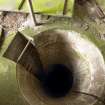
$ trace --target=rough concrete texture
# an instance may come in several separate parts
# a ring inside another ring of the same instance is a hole
[[[38,105],[79,105],[77,104],[84,105],[103,105],[104,101],[102,102],[104,94],[105,86],[105,69],[104,65],[105,65],[103,57],[101,53],[97,47],[89,41],[82,38],[81,37],[79,33],[73,32],[57,30],[52,30],[44,32],[43,32],[38,35],[35,36],[35,39],[36,47],[39,53],[41,61],[45,69],[49,64],[65,64],[69,69],[71,64],[72,64],[74,69],[74,84],[72,89],[68,94],[68,95],[62,98],[58,99],[54,99],[50,97],[47,96],[43,91],[39,84],[40,84],[38,80],[33,75],[28,72],[22,67],[18,65],[17,68],[17,78],[19,81],[20,90],[21,90],[23,95],[28,102],[32,105],[38,103]],[[84,94],[81,92],[88,93],[88,95]]]
[[[33,37],[38,33],[42,32],[43,30],[47,30],[53,27],[56,28],[71,30],[76,31],[76,32],[81,34],[81,38],[78,34],[70,32],[70,36],[69,41],[71,42],[67,42],[67,45],[58,43],[57,42],[58,46],[57,47],[56,44],[51,44],[57,41],[55,40],[61,41],[60,40],[64,41],[65,40],[60,37],[58,38],[54,33],[55,37],[53,37],[53,34],[48,34],[50,35],[45,34],[42,38],[41,35],[40,35],[35,38],[35,42],[37,46],[39,53],[40,53],[43,64],[47,65],[47,63],[58,62],[62,62],[67,65],[69,65],[69,62],[65,61],[68,59],[68,61],[72,58],[73,60],[77,64],[78,70],[79,73],[74,73],[79,76],[75,76],[77,80],[76,84],[74,89],[78,89],[84,92],[85,92],[96,95],[96,96],[100,97],[101,100],[104,100],[105,94],[104,89],[105,91],[104,84],[104,65],[103,56],[105,60],[105,21],[92,14],[88,14],[88,10],[84,9],[86,7],[82,5],[75,4],[74,14],[73,18],[69,19],[68,18],[50,17],[47,21],[47,16],[42,17],[43,21],[48,23],[41,26],[38,26],[33,29],[33,23],[31,19],[27,14],[23,13],[15,13],[9,12],[3,16],[3,14],[1,14],[0,19],[0,25],[3,25],[4,29],[9,32],[3,46],[2,53],[4,52],[8,45],[11,41],[15,34],[9,34],[15,32],[20,29],[25,30],[21,32],[25,34],[23,35],[28,35]],[[30,105],[63,105],[105,105],[101,103],[103,102],[98,101],[97,99],[87,95],[83,94],[78,94],[73,92],[71,96],[69,97],[70,93],[66,98],[58,100],[54,100],[48,97],[44,94],[42,92],[38,84],[40,84],[39,83],[33,75],[31,75],[23,69],[23,71],[22,72],[22,67],[17,67],[18,71],[18,75],[19,85],[17,82],[16,72],[16,68],[14,64],[11,62],[1,57],[0,64],[1,64],[0,75],[1,79],[0,80],[1,87],[0,90],[1,94],[0,95],[0,105],[27,105],[27,103],[31,103]],[[105,4],[104,0],[98,0],[98,1],[101,6],[103,11],[105,11]],[[69,47],[76,50],[80,54],[75,54],[73,55],[73,53],[68,49]],[[90,40],[95,44],[92,44],[88,41],[86,40]],[[69,51],[73,56],[68,56]],[[73,34],[77,34],[77,38],[73,36]],[[75,55],[76,55],[78,59],[73,59]],[[35,96],[34,91],[35,91],[38,96]],[[65,50],[65,45],[68,48],[66,49]],[[22,94],[21,96],[20,91],[21,89]],[[24,97],[27,101],[28,102],[25,102]],[[35,80],[36,84],[35,86],[34,82]],[[37,19],[40,21],[39,17]],[[73,43],[69,45],[68,43]],[[101,51],[102,53],[104,55],[101,55]],[[30,28],[31,26],[31,30],[30,32]],[[41,100],[40,98],[36,97],[41,97]],[[1,101],[4,100],[5,98],[5,101]],[[61,57],[60,55],[61,52]],[[53,59],[56,58],[55,60]],[[24,75],[24,80],[23,78]],[[19,86],[20,88],[17,87]]]

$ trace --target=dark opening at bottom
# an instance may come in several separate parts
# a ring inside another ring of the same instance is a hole
[[[63,96],[67,95],[71,88],[72,88],[73,84],[73,78],[72,67],[71,70],[69,69],[65,66],[61,64],[55,64],[53,65],[48,66],[47,70],[48,74],[46,76],[42,84],[42,87],[46,95],[56,98],[65,97]]]

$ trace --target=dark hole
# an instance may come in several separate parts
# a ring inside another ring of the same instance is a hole
[[[53,64],[55,65],[50,65],[47,69],[47,74],[45,78],[42,83],[42,86],[44,91],[46,95],[56,98],[58,98],[66,96],[72,87],[73,83],[73,75],[72,70],[69,69],[65,66],[61,64]]]

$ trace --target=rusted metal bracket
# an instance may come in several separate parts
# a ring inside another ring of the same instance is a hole
[[[39,77],[40,73],[38,72],[43,72],[39,70],[43,70],[42,67],[43,69],[41,62],[40,57],[37,51],[37,50],[31,41],[32,40],[29,40],[19,32],[18,32],[15,37],[12,41],[8,48],[4,54],[3,56],[11,60],[20,65],[24,67],[26,70],[34,75],[39,79],[40,79],[40,75]]]

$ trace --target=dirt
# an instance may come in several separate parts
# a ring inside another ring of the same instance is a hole
[[[16,13],[8,12],[6,13],[1,13],[0,18],[0,25],[2,25],[5,30],[8,31],[17,31],[20,26],[21,26],[22,22],[24,22],[26,20],[27,16],[27,14],[25,13]]]

